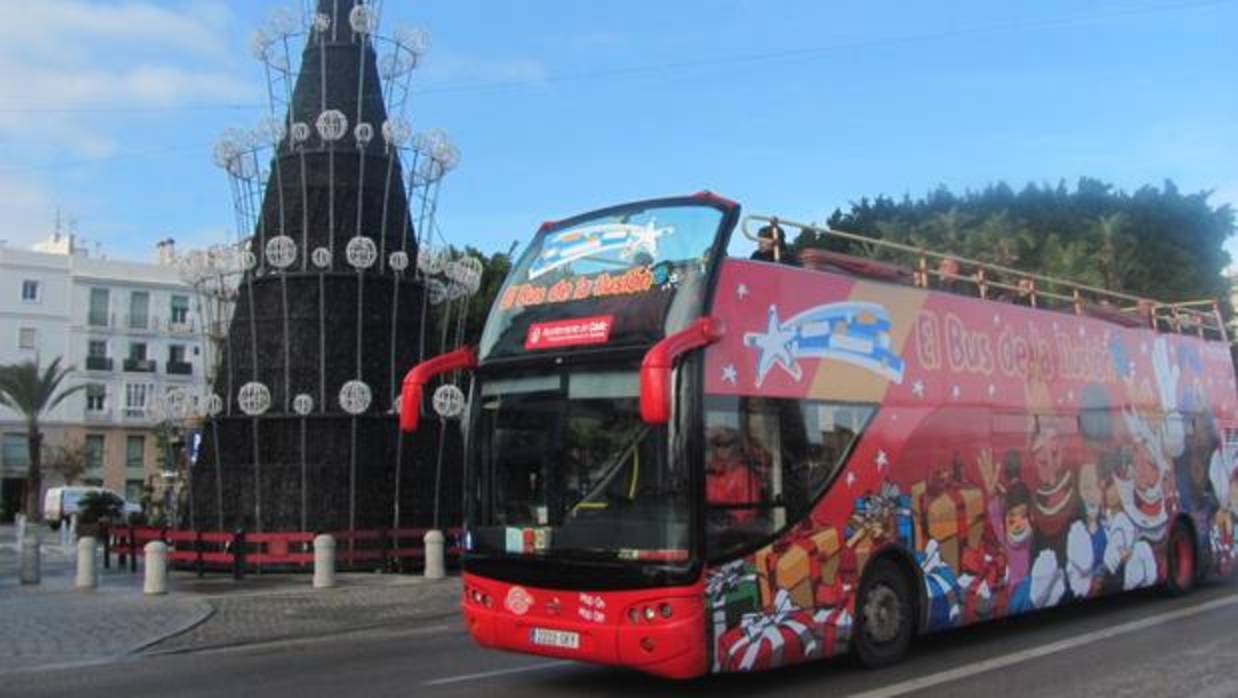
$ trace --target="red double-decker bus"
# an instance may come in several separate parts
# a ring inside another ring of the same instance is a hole
[[[423,385],[445,370],[474,370],[466,420],[463,610],[471,635],[485,647],[629,667],[669,677],[764,669],[853,651],[866,666],[897,662],[915,635],[1153,585],[1184,594],[1205,574],[1230,572],[1238,483],[1233,466],[1238,424],[1234,372],[1220,315],[1214,303],[1167,304],[819,228],[814,232],[869,257],[816,249],[789,260],[778,239],[805,225],[757,216],[741,221],[737,203],[705,193],[622,205],[543,225],[510,274],[489,316],[480,345],[427,360],[404,381],[403,426],[416,428]],[[728,248],[748,247],[741,231],[762,247],[755,259],[728,257]]]

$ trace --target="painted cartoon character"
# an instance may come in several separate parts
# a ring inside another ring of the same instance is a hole
[[[1226,461],[1223,454],[1213,460],[1213,466],[1210,470],[1210,477],[1214,490],[1219,493],[1219,507],[1210,528],[1210,542],[1212,549],[1213,559],[1219,573],[1226,574],[1232,569],[1234,558],[1234,524],[1238,514],[1238,469]]]
[[[1079,498],[1082,504],[1082,517],[1072,523],[1067,539],[1067,577],[1071,591],[1077,599],[1100,594],[1104,580],[1104,555],[1108,542],[1104,509],[1104,493],[1107,476],[1097,464],[1085,463],[1080,467],[1078,479]]]
[[[1139,415],[1124,410],[1124,416],[1136,443],[1135,448],[1123,447],[1120,451],[1119,465],[1112,480],[1120,507],[1110,515],[1104,563],[1110,574],[1122,574],[1123,589],[1128,590],[1153,585],[1158,581],[1157,559],[1152,546],[1164,540],[1168,530],[1168,516],[1165,485],[1170,476],[1169,467],[1164,457],[1160,440]]]
[[[1031,517],[1031,497],[1028,489],[1021,479],[1021,459],[1018,451],[1011,449],[1005,453],[1000,473],[989,449],[983,449],[978,457],[978,465],[986,494],[989,529],[1004,550],[1007,567],[1005,578],[1007,588],[1013,591],[1010,602],[1010,612],[1016,612],[1026,606],[1027,591],[1025,583],[1030,572],[1033,532]]]
[[[1034,421],[1030,447],[1037,477],[1037,486],[1033,494],[1032,522],[1036,532],[1037,550],[1052,550],[1060,562],[1064,560],[1067,534],[1071,519],[1079,512],[1078,493],[1075,487],[1073,469],[1063,463],[1061,436],[1050,417],[1037,417]]]

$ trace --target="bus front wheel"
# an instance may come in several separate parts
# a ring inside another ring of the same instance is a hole
[[[1165,589],[1169,595],[1175,597],[1187,594],[1194,588],[1197,577],[1196,550],[1195,541],[1191,528],[1179,520],[1173,527],[1169,542],[1168,553],[1168,571]]]
[[[899,662],[907,652],[914,630],[914,619],[910,583],[906,576],[891,559],[879,559],[873,563],[865,575],[857,598],[854,640],[854,653],[861,665],[868,668],[879,668]]]

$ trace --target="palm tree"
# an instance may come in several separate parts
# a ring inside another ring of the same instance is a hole
[[[43,436],[39,424],[40,416],[50,411],[75,392],[84,389],[84,384],[61,389],[61,382],[73,371],[72,367],[60,368],[61,357],[57,357],[41,374],[37,362],[31,361],[9,365],[0,366],[0,404],[21,414],[26,420],[29,456],[25,509],[28,520],[35,521],[40,518],[41,462],[41,445]]]

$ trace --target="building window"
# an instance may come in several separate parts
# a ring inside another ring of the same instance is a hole
[[[142,502],[144,491],[144,482],[140,479],[130,479],[126,481],[125,494],[125,498],[127,502],[137,504]]]
[[[189,305],[189,300],[188,296],[180,295],[171,295],[170,322],[174,324],[183,325],[188,323]]]
[[[145,361],[147,358],[147,344],[143,342],[134,342],[129,344],[129,358],[134,361]]]
[[[28,440],[26,434],[14,433],[5,433],[0,448],[0,456],[4,466],[9,469],[23,469],[29,467],[29,459]]]
[[[130,294],[129,328],[134,329],[146,329],[149,325],[149,306],[150,296],[148,292],[135,291]]]
[[[107,343],[103,340],[90,340],[88,344],[88,357],[101,358],[107,358]]]
[[[168,363],[184,363],[186,360],[186,349],[185,345],[173,344],[169,346]]]
[[[18,345],[20,349],[28,349],[32,350],[36,348],[36,328],[23,327],[19,329]]]
[[[26,302],[37,302],[39,299],[40,283],[36,280],[23,280],[22,285],[22,300]]]
[[[145,416],[147,401],[149,396],[153,390],[153,385],[142,383],[128,383],[125,387],[125,415],[129,417],[140,418]]]
[[[106,406],[106,386],[103,384],[92,383],[87,385],[86,392],[86,409],[90,412],[101,412],[105,410]]]
[[[88,325],[103,327],[109,326],[109,290],[105,288],[91,288],[90,293],[88,317]]]
[[[131,470],[144,470],[145,462],[144,457],[145,441],[145,437],[140,435],[129,435],[126,441],[126,467]]]
[[[87,477],[101,478],[101,472],[103,465],[103,458],[105,446],[105,435],[101,434],[88,434],[85,438],[85,449]]]

